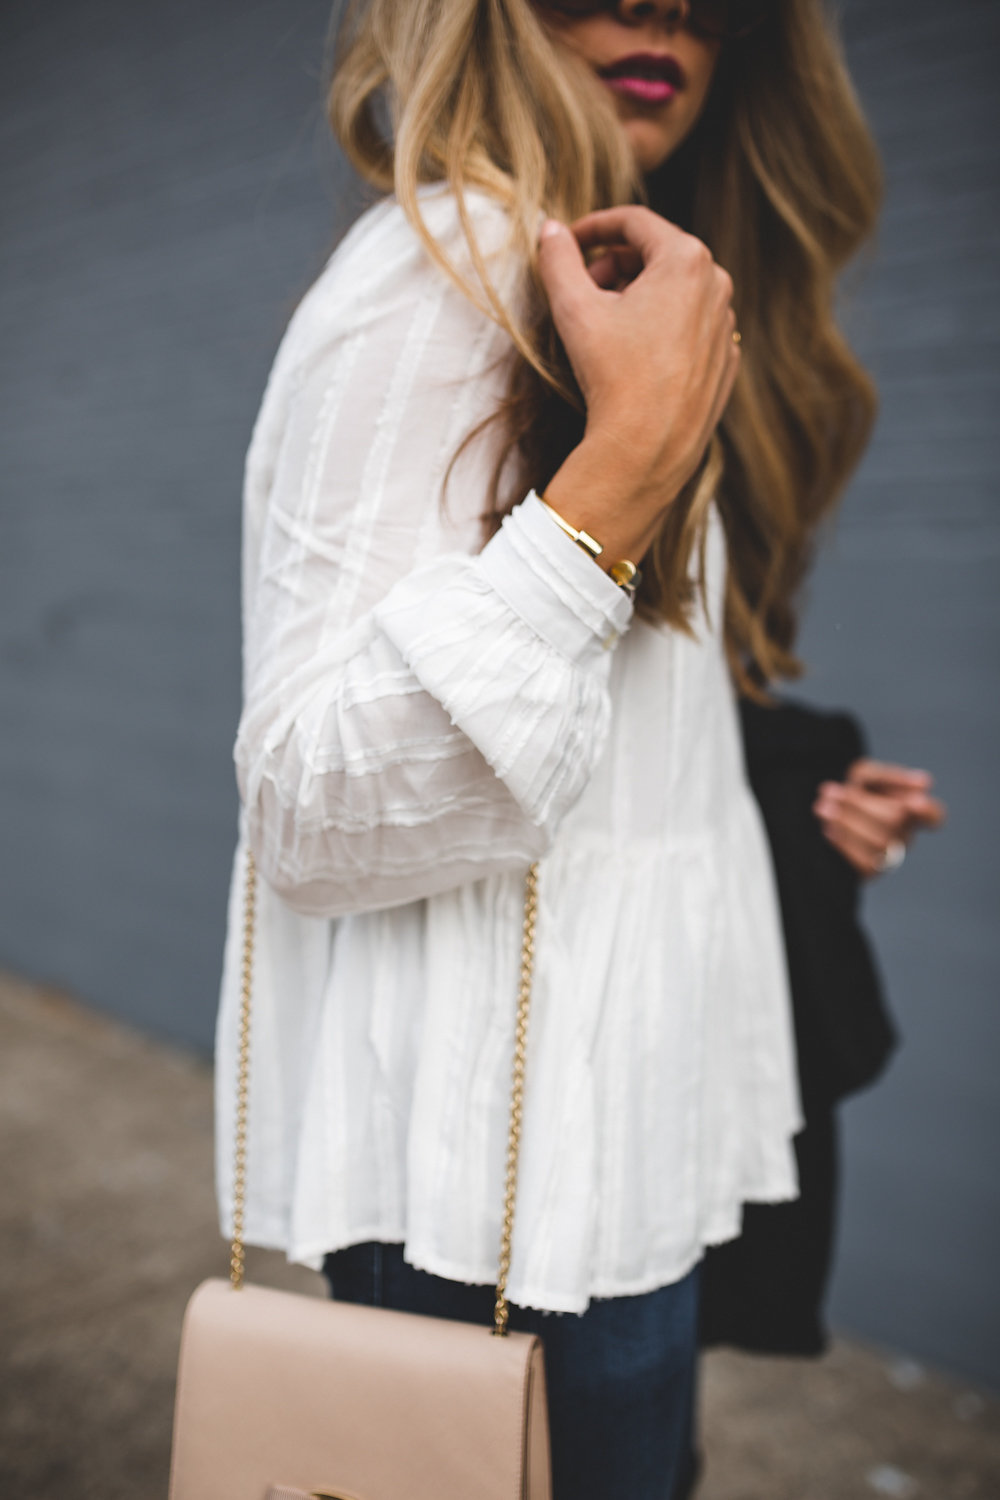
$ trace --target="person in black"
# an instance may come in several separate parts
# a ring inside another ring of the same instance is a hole
[[[868,761],[861,726],[848,713],[820,711],[790,700],[764,705],[743,697],[740,710],[747,774],[766,826],[779,894],[792,995],[799,1078],[806,1126],[795,1139],[801,1196],[781,1204],[745,1204],[741,1237],[708,1249],[702,1267],[699,1319],[699,1346],[730,1345],[750,1352],[817,1357],[830,1346],[824,1306],[834,1250],[840,1173],[837,1104],[879,1079],[899,1043],[899,1033],[887,1006],[877,962],[859,914],[862,880],[899,861],[885,858],[894,845],[903,849],[917,830],[941,825],[944,805],[931,795],[928,773]]]

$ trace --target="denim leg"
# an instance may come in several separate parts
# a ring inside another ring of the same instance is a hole
[[[583,1315],[541,1313],[511,1306],[510,1327],[540,1335],[544,1346],[553,1460],[553,1500],[680,1500],[689,1493],[695,1465],[694,1436],[697,1348],[697,1307],[700,1266],[680,1281],[643,1295],[594,1301]],[[492,1322],[494,1288],[454,1282],[416,1270],[404,1260],[401,1246],[365,1244],[327,1255],[324,1270],[335,1298],[488,1325]]]
[[[698,1273],[697,1268],[679,1282],[644,1295],[594,1301],[582,1317],[549,1315],[540,1322],[549,1388],[554,1494],[558,1500],[672,1500],[682,1489],[691,1461],[695,1382]]]

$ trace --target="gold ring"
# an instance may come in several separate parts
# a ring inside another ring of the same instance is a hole
[[[732,333],[732,340],[734,344],[740,344],[742,340],[741,332],[737,329],[734,329]]]

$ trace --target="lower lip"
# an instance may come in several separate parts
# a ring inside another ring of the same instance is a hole
[[[642,77],[617,76],[603,80],[611,90],[627,98],[640,103],[660,105],[672,100],[677,91],[674,85],[665,80]]]

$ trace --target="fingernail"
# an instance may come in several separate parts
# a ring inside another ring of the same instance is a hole
[[[547,218],[542,226],[539,235],[539,240],[543,241],[561,233],[564,227],[562,223],[556,219]]]

